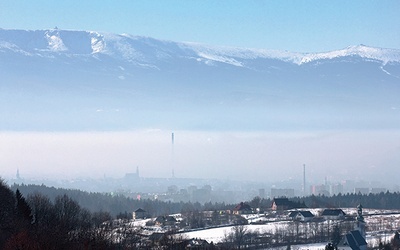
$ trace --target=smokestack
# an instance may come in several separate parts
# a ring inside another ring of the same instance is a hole
[[[303,166],[303,196],[306,196],[306,168],[304,163]]]
[[[172,144],[171,145],[171,162],[172,174],[172,178],[175,178],[174,169],[174,133],[172,132],[171,136],[171,140]]]

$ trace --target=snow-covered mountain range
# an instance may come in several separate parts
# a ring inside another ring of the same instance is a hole
[[[333,59],[342,57],[357,56],[366,59],[375,60],[384,64],[395,62],[400,63],[400,50],[376,48],[370,47],[364,45],[352,46],[341,50],[318,53],[301,53],[282,51],[259,49],[250,49],[227,47],[210,46],[201,44],[186,42],[177,42],[157,40],[147,37],[132,36],[127,34],[120,35],[90,31],[73,31],[53,29],[54,30],[38,30],[34,31],[16,30],[4,30],[0,29],[0,48],[3,53],[9,51],[28,56],[54,57],[56,54],[70,56],[94,56],[107,55],[114,59],[145,64],[141,65],[146,67],[146,63],[154,63],[150,66],[156,66],[158,60],[177,57],[194,60],[207,63],[211,61],[224,63],[242,67],[247,67],[245,60],[254,59],[276,59],[297,64],[299,65],[325,59]]]
[[[124,34],[120,35],[90,31],[75,31],[55,29],[45,30],[0,30],[0,115],[5,118],[0,125],[0,129],[76,130],[89,129],[128,129],[142,127],[160,127],[194,129],[247,129],[370,128],[394,128],[400,125],[400,50],[368,47],[364,45],[352,46],[340,50],[320,53],[305,53],[257,49],[212,46],[196,43],[167,41]]]

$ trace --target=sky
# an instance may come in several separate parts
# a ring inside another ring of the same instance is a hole
[[[252,0],[245,1],[235,0],[220,1],[200,0],[195,1],[177,0],[141,0],[122,0],[118,1],[106,0],[76,0],[62,1],[40,0],[35,1],[21,0],[0,0],[0,29],[47,29],[57,27],[61,29],[89,30],[145,36],[167,40],[197,42],[214,45],[285,50],[296,52],[322,52],[340,49],[353,45],[363,44],[374,47],[393,48],[400,48],[400,1],[396,0],[341,0],[337,1],[299,0],[262,1]]]

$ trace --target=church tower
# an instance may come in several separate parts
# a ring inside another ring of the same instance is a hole
[[[361,234],[364,238],[364,240],[366,236],[365,229],[365,222],[364,218],[362,214],[362,208],[363,208],[361,204],[360,203],[357,207],[357,211],[356,226],[356,230],[360,231]]]

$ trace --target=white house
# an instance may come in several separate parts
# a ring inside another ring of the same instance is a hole
[[[309,211],[294,211],[290,213],[289,216],[292,220],[297,221],[307,222],[312,220],[315,216]]]
[[[325,209],[321,215],[325,220],[341,220],[345,219],[345,214],[342,209]]]

